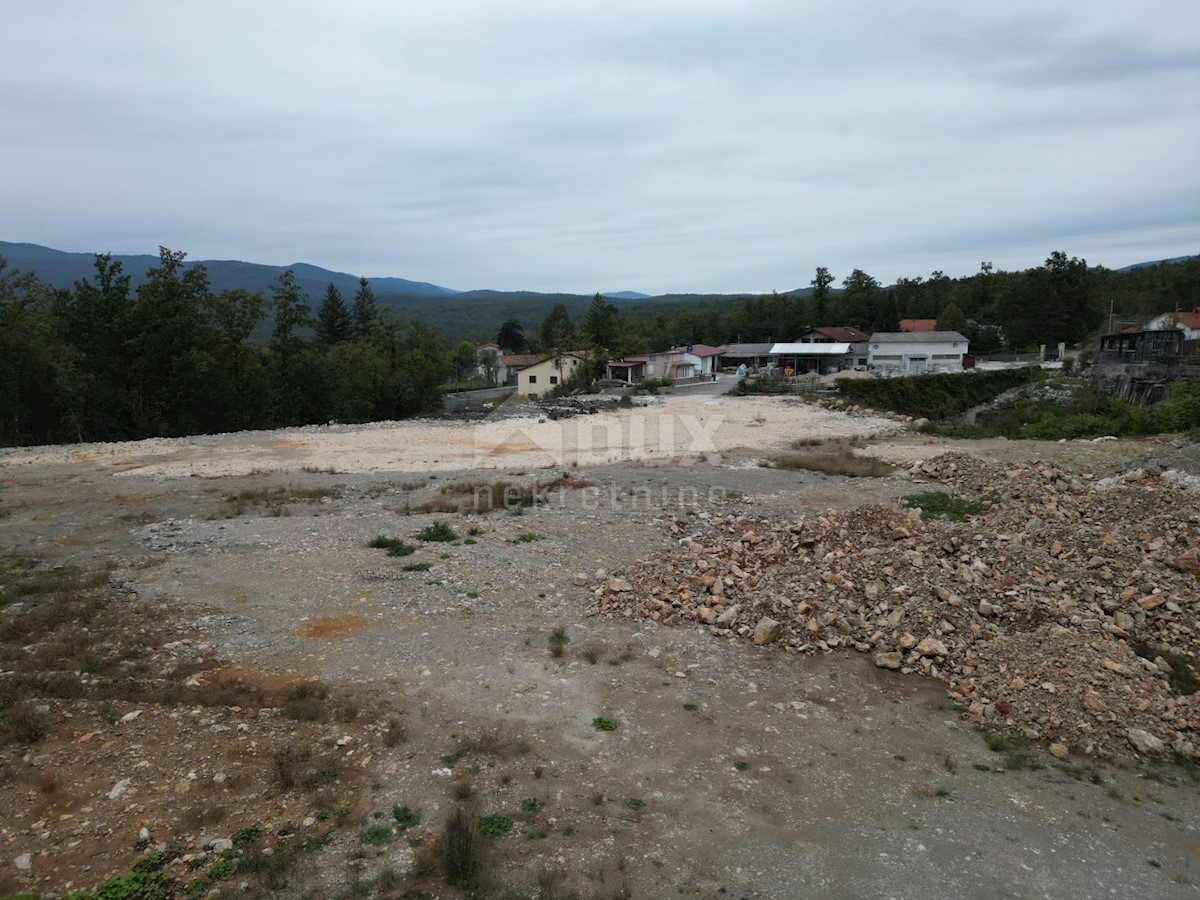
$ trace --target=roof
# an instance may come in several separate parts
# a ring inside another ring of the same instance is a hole
[[[900,332],[916,332],[923,333],[936,332],[937,323],[937,319],[902,319],[900,322]]]
[[[768,355],[773,344],[769,343],[731,343],[722,345],[726,355],[739,357]]]
[[[699,357],[704,358],[723,355],[727,352],[724,348],[701,344],[692,344],[690,352],[684,347],[673,348],[673,352],[689,352],[693,355]]]
[[[801,356],[844,356],[850,351],[850,343],[798,343],[790,342],[774,344],[771,348],[770,355]]]
[[[814,327],[807,329],[801,337],[814,333],[822,334],[836,342],[855,343],[861,343],[869,340],[869,335],[860,328],[853,326],[830,326],[828,327]]]
[[[524,354],[507,354],[501,357],[502,362],[509,368],[524,368],[535,364],[542,361],[547,358],[546,354],[536,354],[526,353]]]
[[[926,343],[930,342],[941,343],[961,342],[966,344],[969,339],[955,331],[929,331],[917,333],[897,332],[878,332],[871,335],[869,339],[871,343]]]
[[[1168,321],[1174,322],[1177,327],[1181,325],[1190,329],[1200,329],[1200,307],[1191,312],[1172,312],[1165,314]]]

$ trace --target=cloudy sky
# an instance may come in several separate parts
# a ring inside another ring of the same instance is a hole
[[[43,1],[5,4],[0,62],[0,238],[80,251],[154,252],[161,243],[199,258],[237,258],[276,264],[306,261],[347,272],[408,277],[463,289],[699,291],[785,290],[806,284],[819,264],[841,277],[859,266],[885,282],[937,269],[968,275],[985,259],[1004,269],[1037,265],[1054,248],[1109,266],[1200,251],[1200,5],[1193,0],[1010,0],[1004,3],[759,0],[404,0],[400,2]]]

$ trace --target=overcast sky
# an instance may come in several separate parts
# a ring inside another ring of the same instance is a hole
[[[303,261],[357,274],[397,275],[463,289],[698,291],[786,290],[807,284],[819,264],[841,278],[859,266],[886,283],[904,275],[971,274],[983,259],[1007,269],[1037,265],[1055,248],[1107,266],[1200,252],[1200,4],[1192,0],[1009,0],[1005,3],[758,0],[455,0],[386,2],[42,1],[4,3],[0,60],[0,238],[78,251],[153,253],[161,243],[198,258],[237,258],[277,265]]]

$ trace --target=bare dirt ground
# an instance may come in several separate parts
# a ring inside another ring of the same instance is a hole
[[[1186,767],[1058,759],[1034,750],[1035,767],[1009,768],[956,711],[936,681],[882,671],[853,651],[810,658],[712,637],[705,628],[589,618],[595,588],[636,560],[674,545],[673,521],[702,530],[709,515],[734,512],[788,518],[871,503],[891,504],[914,489],[907,477],[853,479],[757,467],[756,460],[802,437],[877,437],[871,453],[909,462],[948,447],[875,418],[852,417],[777,398],[727,398],[707,388],[670,396],[660,405],[559,421],[513,420],[481,424],[405,423],[0,452],[0,551],[39,567],[102,568],[115,591],[111,615],[152,623],[148,666],[192,693],[111,703],[101,716],[87,697],[46,702],[46,737],[1,749],[0,897],[28,888],[52,896],[126,872],[144,852],[179,856],[164,870],[220,893],[285,897],[466,895],[446,883],[435,847],[452,811],[510,817],[511,831],[481,838],[482,894],[519,897],[1194,897],[1200,879],[1199,788]],[[1147,451],[1144,444],[1040,445],[961,442],[969,452],[1008,462],[1033,456],[1104,476]],[[545,504],[489,514],[421,513],[446,485],[502,477],[525,488],[550,485]],[[311,677],[330,685],[312,722],[284,714],[286,691]],[[280,780],[279,751],[304,745],[318,755],[299,785]],[[396,558],[366,544],[379,534],[404,540],[415,552]],[[423,543],[415,534],[438,520],[454,528],[454,540]],[[242,694],[199,700],[231,679],[243,681]],[[392,810],[406,807],[421,818],[403,831]],[[362,842],[367,828],[395,826],[378,844]],[[264,883],[260,870],[286,855],[289,864]],[[242,835],[224,858],[204,846]]]

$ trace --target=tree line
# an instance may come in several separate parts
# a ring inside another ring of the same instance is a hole
[[[508,350],[547,350],[574,346],[606,347],[614,357],[691,343],[791,341],[807,327],[854,325],[866,331],[897,331],[902,319],[933,319],[941,329],[964,332],[978,352],[1034,349],[1037,345],[1076,344],[1110,324],[1141,323],[1163,311],[1200,307],[1200,256],[1179,264],[1164,263],[1121,272],[1087,265],[1086,261],[1055,250],[1041,266],[1013,272],[999,271],[986,261],[974,275],[954,279],[937,270],[929,276],[905,277],[888,286],[858,268],[839,281],[826,267],[818,267],[806,290],[740,298],[633,302],[616,305],[597,294],[578,321],[573,321],[566,303],[558,302],[539,324],[526,327],[514,311],[492,338]]]
[[[183,266],[186,253],[160,248],[159,263],[134,292],[129,277],[108,254],[96,255],[94,275],[65,290],[41,284],[34,273],[11,272],[0,258],[0,445],[76,441],[105,441],[289,426],[331,421],[356,422],[405,417],[440,408],[442,386],[449,367],[449,354],[437,329],[415,321],[402,321],[380,309],[365,278],[349,303],[331,284],[314,315],[307,295],[298,287],[290,269],[278,277],[268,295],[239,289],[212,292],[203,266]],[[266,317],[272,322],[269,341],[251,344],[250,335]]]

